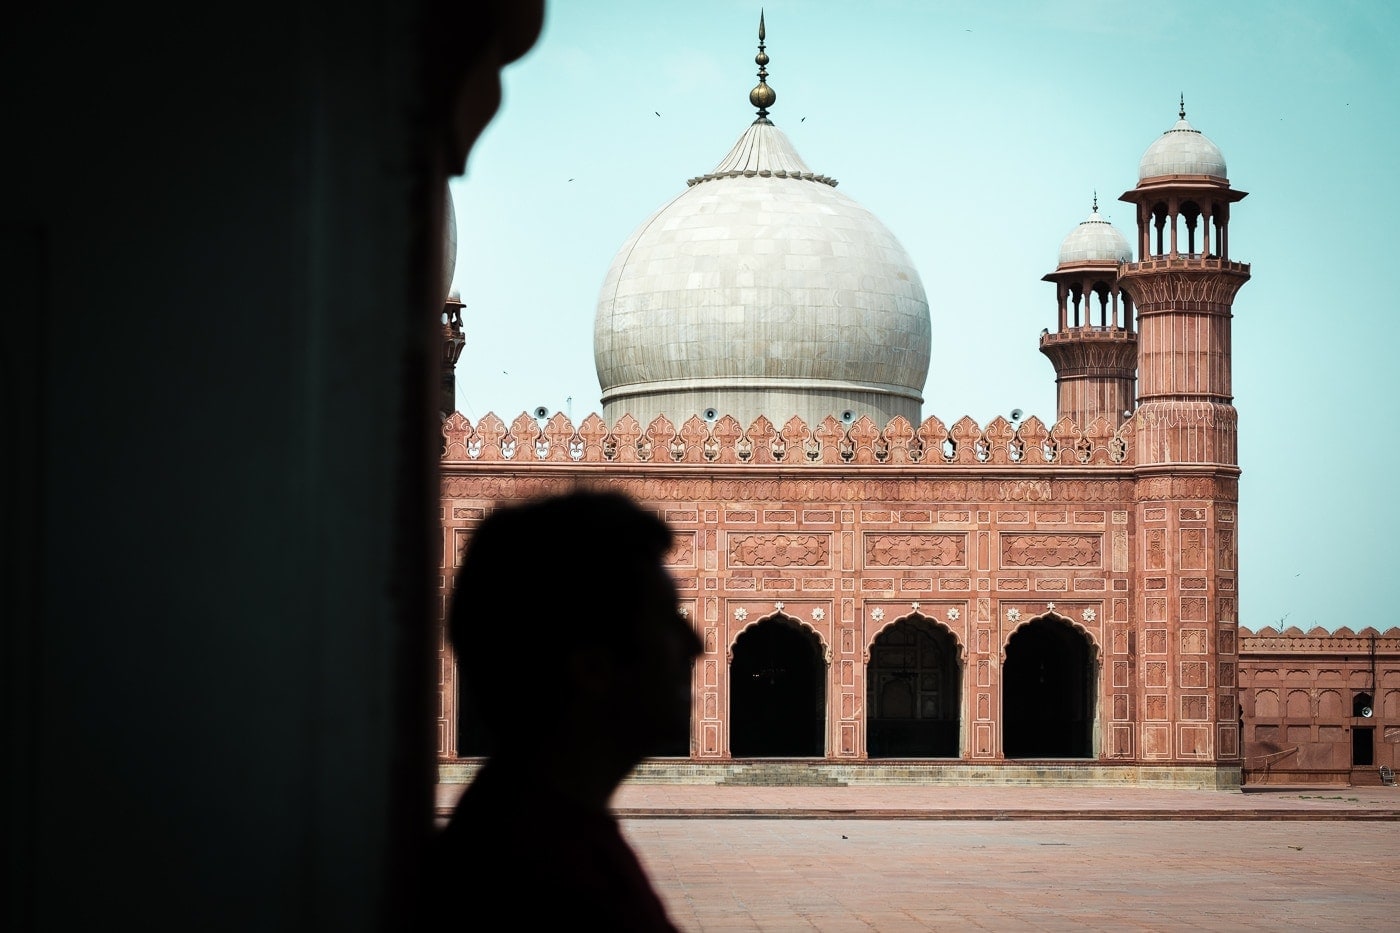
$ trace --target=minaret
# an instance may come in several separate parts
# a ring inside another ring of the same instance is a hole
[[[455,272],[457,253],[457,235],[455,206],[450,190],[445,193],[443,256],[441,274],[442,294],[446,295],[441,316],[440,414],[444,420],[457,411],[455,387],[455,369],[465,344],[461,320],[461,312],[464,306],[457,291],[451,288]]]
[[[1228,223],[1231,205],[1246,195],[1230,187],[1221,150],[1186,121],[1183,100],[1178,122],[1146,150],[1140,165],[1138,185],[1120,198],[1137,206],[1139,260],[1120,266],[1119,283],[1137,307],[1139,404],[1133,422],[1135,454],[1133,616],[1137,635],[1135,664],[1141,696],[1139,758],[1181,768],[1186,775],[1198,767],[1213,773],[1220,786],[1237,786],[1240,779],[1237,622],[1238,476],[1236,418],[1231,386],[1231,320],[1234,295],[1249,278],[1249,266],[1229,259]]]
[[[1063,240],[1056,269],[1042,278],[1057,285],[1058,325],[1054,331],[1042,331],[1039,349],[1050,359],[1056,371],[1057,395],[1057,419],[1069,418],[1082,429],[1102,416],[1116,429],[1135,408],[1134,387],[1138,352],[1131,299],[1121,290],[1118,281],[1119,263],[1131,260],[1131,248],[1125,236],[1099,214],[1095,194],[1091,214]]]
[[[1234,295],[1249,278],[1249,265],[1229,261],[1228,225],[1230,205],[1247,195],[1230,187],[1221,150],[1186,121],[1183,99],[1179,122],[1148,148],[1140,164],[1140,183],[1120,198],[1137,206],[1139,261],[1122,266],[1119,283],[1137,305],[1139,340],[1138,368],[1140,416],[1136,426],[1136,462],[1140,465],[1168,464],[1237,465],[1236,413],[1232,404],[1230,322]]]
[[[440,415],[445,419],[457,410],[455,394],[455,369],[464,347],[465,339],[461,321],[461,312],[464,305],[455,289],[447,296],[442,313],[440,389]]]

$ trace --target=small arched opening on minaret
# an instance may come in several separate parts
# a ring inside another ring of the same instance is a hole
[[[1093,327],[1104,328],[1117,325],[1117,308],[1112,306],[1113,289],[1107,281],[1097,280],[1091,286],[1090,293],[1096,301],[1096,307],[1091,307],[1086,317],[1086,324]],[[1093,313],[1097,309],[1097,321]]]
[[[1149,255],[1159,257],[1167,255],[1169,245],[1175,241],[1175,232],[1174,227],[1171,233],[1171,241],[1167,239],[1166,227],[1170,217],[1167,204],[1163,202],[1157,202],[1151,206],[1152,231],[1155,235],[1152,247],[1146,250]]]
[[[822,757],[825,752],[825,706],[826,666],[823,650],[816,633],[786,615],[779,614],[761,620],[746,629],[734,640],[729,680],[730,692],[729,714],[730,754],[734,758]]]
[[[1188,200],[1182,203],[1178,212],[1183,224],[1185,237],[1185,249],[1181,251],[1190,256],[1195,257],[1198,252],[1198,228],[1202,211],[1195,201]]]
[[[917,612],[890,625],[873,640],[867,671],[866,722],[868,758],[955,758],[960,755],[961,671],[957,641],[950,631]]]
[[[1094,754],[1093,732],[1096,715],[1097,680],[1094,648],[1086,634],[1059,616],[1052,614],[1030,620],[1012,634],[1006,645],[1002,676],[1002,727],[1003,751],[1005,758],[1091,758]]]
[[[1086,316],[1085,312],[1084,294],[1082,284],[1076,281],[1068,284],[1067,289],[1067,298],[1072,312],[1069,327],[1078,328],[1084,325]]]

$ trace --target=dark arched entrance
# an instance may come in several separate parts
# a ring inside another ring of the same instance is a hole
[[[870,758],[919,758],[958,757],[961,693],[956,641],[948,631],[922,616],[917,615],[895,622],[873,641],[867,673],[867,753]]]
[[[1033,619],[1013,634],[1007,644],[1003,675],[1003,751],[1006,758],[1085,758],[1093,756],[1092,734],[1094,715],[1095,681],[1091,645],[1083,634],[1058,617]]]
[[[825,665],[818,637],[786,616],[777,616],[761,621],[738,636],[734,644],[730,672],[729,734],[732,757],[821,757],[824,753],[825,713]]]

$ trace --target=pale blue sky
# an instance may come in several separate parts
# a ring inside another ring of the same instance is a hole
[[[983,423],[1014,408],[1054,421],[1054,371],[1037,347],[1040,330],[1055,325],[1054,287],[1039,278],[1054,268],[1060,240],[1088,214],[1095,190],[1104,215],[1132,239],[1132,211],[1117,196],[1134,186],[1141,153],[1176,120],[1178,94],[1185,94],[1188,120],[1222,148],[1233,186],[1250,193],[1231,213],[1230,254],[1254,267],[1234,306],[1234,393],[1241,420],[1241,623],[1247,626],[1394,626],[1383,592],[1400,514],[1390,477],[1400,453],[1391,419],[1400,386],[1400,256],[1395,255],[1400,213],[1400,5],[1379,0],[1132,3],[779,0],[765,3],[770,84],[778,94],[771,115],[814,171],[838,178],[841,190],[872,210],[901,241],[922,275],[933,321],[933,359],[922,411],[950,424],[966,413]],[[462,294],[467,345],[458,369],[458,407],[473,421],[491,410],[507,420],[540,404],[578,419],[601,408],[591,348],[597,293],[615,252],[637,225],[720,160],[753,118],[757,2],[550,2],[543,36],[533,51],[506,71],[504,106],[473,151],[466,175],[452,183],[460,243],[455,286]]]

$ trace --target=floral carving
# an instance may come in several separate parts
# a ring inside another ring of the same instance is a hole
[[[1002,534],[1002,565],[1020,567],[1101,566],[1102,535],[1043,534]]]
[[[746,620],[748,616],[748,610],[743,607],[737,607],[734,612],[734,618],[738,621],[742,622]]]
[[[901,534],[866,534],[864,539],[866,563],[871,566],[941,567],[952,566],[964,566],[966,562],[966,534],[905,533]]]
[[[822,566],[828,562],[830,536],[825,534],[778,534],[731,535],[729,542],[729,563],[734,566],[769,566],[776,567],[799,566]]]

